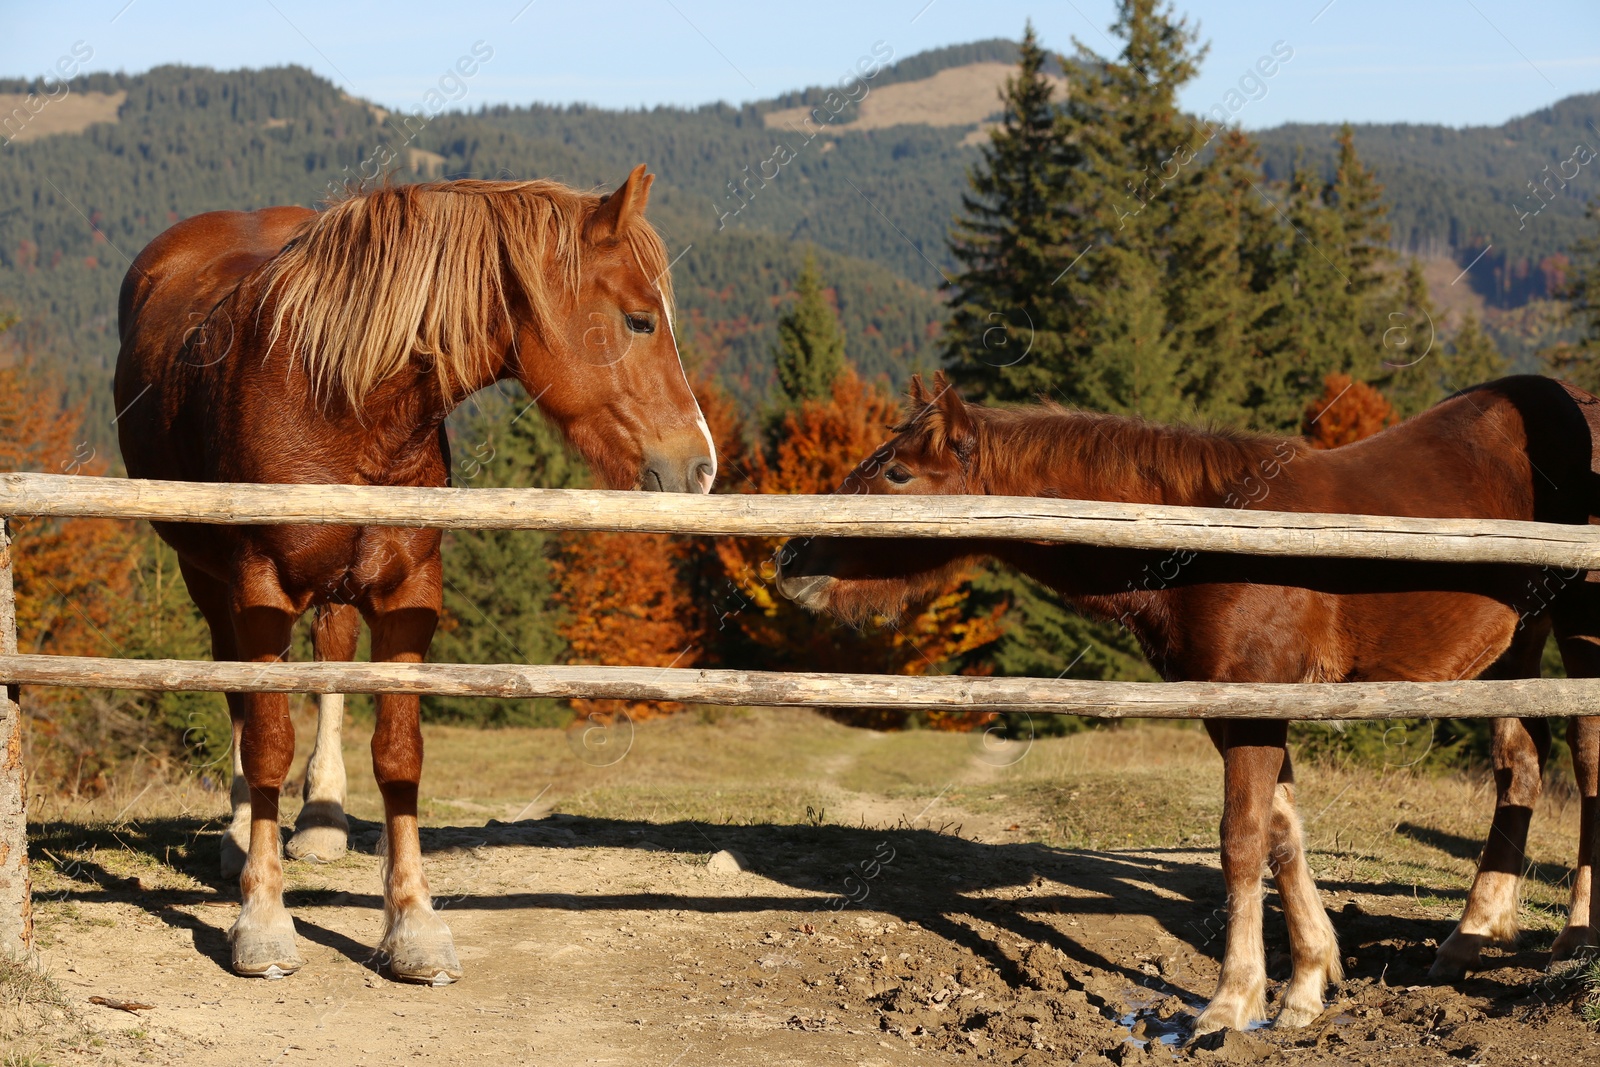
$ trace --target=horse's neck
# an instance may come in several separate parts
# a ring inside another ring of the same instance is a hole
[[[1054,423],[1035,427],[1010,449],[1004,440],[992,438],[983,445],[1001,460],[987,473],[985,491],[993,495],[1054,496],[1066,498],[1187,506],[1245,506],[1272,476],[1272,445],[1144,423],[1062,411]],[[1171,590],[1186,582],[1193,552],[1124,550],[1081,545],[996,542],[993,554],[1059,593],[1087,614],[1120,622],[1137,637],[1159,670],[1164,670],[1172,623]]]
[[[991,495],[1039,496],[1120,502],[1190,506],[1219,506],[1232,485],[1246,486],[1261,449],[1232,438],[1111,416],[1065,411],[1045,416],[1040,424],[992,423],[982,447],[991,458],[983,463],[981,492]]]

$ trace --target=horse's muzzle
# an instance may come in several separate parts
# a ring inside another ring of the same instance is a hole
[[[784,576],[780,572],[777,582],[777,588],[782,595],[808,609],[815,611],[823,610],[826,604],[828,588],[837,580],[831,577],[822,575],[814,575],[795,577]]]
[[[716,465],[710,456],[698,455],[685,460],[677,459],[648,459],[641,470],[639,488],[645,491],[664,492],[709,493]]]

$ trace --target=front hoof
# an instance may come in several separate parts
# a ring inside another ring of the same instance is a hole
[[[1253,1021],[1265,1014],[1261,1008],[1253,1009],[1244,999],[1216,999],[1196,1019],[1191,1041],[1209,1034],[1228,1029],[1242,1031],[1247,1030]]]
[[[450,984],[460,979],[463,973],[450,933],[441,921],[439,925],[442,931],[402,938],[394,937],[387,940],[380,949],[386,963],[386,969],[391,977],[399,981],[439,986]]]
[[[240,930],[237,926],[229,933],[232,944],[232,970],[238,975],[247,977],[282,978],[299,970],[305,964],[295,948],[295,938],[291,929],[286,932],[280,929],[254,929]]]
[[[1478,964],[1481,950],[1492,940],[1486,935],[1463,934],[1459,932],[1454,933],[1439,947],[1435,960],[1427,974],[1430,979],[1442,982],[1454,982],[1464,979],[1468,969]]]
[[[324,863],[332,862],[345,856],[348,844],[348,823],[342,809],[337,803],[326,801],[314,801],[306,804],[296,821],[296,831],[286,844],[286,853],[293,859]]]
[[[1592,926],[1573,926],[1569,925],[1559,935],[1552,948],[1550,963],[1551,967],[1574,958],[1600,943],[1600,933]]]
[[[1292,1029],[1305,1027],[1313,1022],[1323,1013],[1324,1006],[1319,998],[1311,1001],[1303,1001],[1287,1000],[1273,1021],[1274,1029]]]

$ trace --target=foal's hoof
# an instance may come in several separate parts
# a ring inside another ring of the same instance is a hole
[[[292,928],[286,933],[279,928],[240,930],[237,925],[230,933],[232,944],[232,970],[240,976],[274,979],[284,977],[300,969],[305,963],[297,952]]]
[[[1458,932],[1453,934],[1439,947],[1435,960],[1428,972],[1429,979],[1442,982],[1455,982],[1464,979],[1468,970],[1479,962],[1481,949],[1490,943],[1490,938],[1485,935],[1463,934]]]
[[[439,926],[442,931],[388,939],[381,948],[391,977],[400,981],[439,986],[453,983],[462,977],[463,972],[448,929],[440,921]]]
[[[338,803],[327,801],[313,801],[306,804],[296,821],[296,831],[286,844],[286,853],[294,859],[326,863],[342,858],[346,854],[348,839],[348,822]]]
[[[1589,926],[1569,926],[1563,930],[1554,943],[1551,954],[1550,964],[1552,968],[1581,954],[1586,949],[1600,944],[1600,932]]]

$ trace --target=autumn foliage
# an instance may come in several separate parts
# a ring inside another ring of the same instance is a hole
[[[1379,390],[1346,374],[1333,374],[1326,377],[1323,394],[1308,404],[1305,411],[1303,431],[1314,448],[1323,449],[1337,448],[1366,438],[1399,421],[1397,414]]]
[[[104,519],[17,519],[10,523],[20,651],[68,655],[118,655],[123,610],[130,594],[137,551],[134,524]],[[43,375],[35,374],[21,357],[0,357],[0,470],[98,475],[106,472],[107,462],[81,440],[82,409],[66,409],[60,402],[60,387]]]
[[[968,609],[969,587],[958,578],[929,603],[895,623],[884,621],[858,632],[792,604],[776,593],[774,557],[782,542],[778,539],[720,538],[711,543],[721,587],[713,590],[716,610],[712,621],[726,650],[758,668],[901,674],[937,673],[1000,636],[999,608],[976,615]],[[807,400],[785,413],[770,431],[767,449],[750,450],[743,479],[728,482],[729,492],[819,494],[834,492],[860,460],[881,444],[900,415],[900,403],[884,389],[862,380],[851,368],[836,377],[826,400]],[[901,713],[854,713],[845,717],[861,725],[894,726],[905,720]],[[928,725],[964,730],[973,723],[970,715],[929,715]],[[742,437],[742,426],[724,426],[718,443]]]

